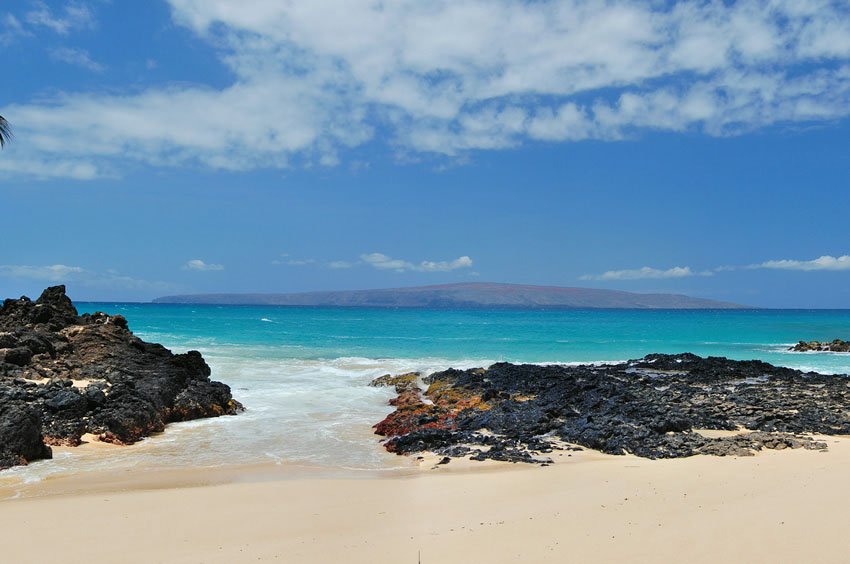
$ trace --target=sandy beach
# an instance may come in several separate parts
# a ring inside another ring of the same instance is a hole
[[[147,0],[9,0],[0,3],[0,52],[5,87],[0,102],[0,564],[239,564],[249,562],[380,564],[610,563],[615,564],[850,564],[850,192],[846,189],[850,167],[850,0],[481,0],[423,1]]]
[[[846,469],[850,463],[850,438],[827,437],[829,452],[794,450],[764,452],[752,457],[724,458],[703,456],[658,462],[629,456],[607,456],[588,451],[555,456],[557,463],[549,467],[456,461],[432,470],[433,460],[424,461],[420,471],[389,477],[319,477],[285,468],[219,472],[164,473],[155,478],[78,476],[78,493],[56,495],[45,482],[42,496],[0,502],[0,528],[3,532],[4,558],[11,562],[244,562],[248,561],[442,563],[479,561],[498,562],[846,562],[850,547],[845,527],[850,488],[846,488]]]

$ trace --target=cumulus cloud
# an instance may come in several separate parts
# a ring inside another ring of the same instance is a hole
[[[185,264],[183,268],[185,270],[202,271],[219,271],[224,270],[224,266],[220,264],[209,264],[200,259],[193,259],[188,261]]]
[[[95,62],[91,57],[88,52],[82,49],[70,48],[64,47],[50,50],[49,53],[51,59],[76,66],[95,72],[102,72],[106,69],[102,64]]]
[[[812,260],[791,260],[787,259],[767,261],[755,266],[756,268],[807,271],[850,271],[850,255],[843,255],[838,257],[834,257],[829,255],[825,255]]]
[[[422,261],[418,264],[405,260],[393,258],[381,253],[361,254],[361,260],[365,263],[379,270],[393,270],[399,272],[413,271],[424,272],[446,272],[464,268],[470,268],[473,263],[469,256],[463,256],[451,261]]]
[[[136,160],[157,166],[198,165],[215,169],[238,170],[299,165],[334,166],[345,158],[345,150],[376,138],[398,155],[435,154],[458,158],[473,150],[499,150],[533,140],[549,142],[623,139],[649,130],[701,132],[710,135],[734,135],[777,123],[822,121],[850,116],[850,14],[842,0],[741,0],[733,3],[684,0],[679,2],[563,0],[555,2],[455,0],[376,2],[369,0],[319,0],[287,3],[256,0],[169,0],[174,21],[208,43],[235,78],[225,87],[180,84],[129,94],[68,94],[49,100],[1,108],[2,115],[14,115],[18,136],[14,157],[45,163],[72,158],[106,171]],[[60,19],[40,3],[25,21],[63,33],[93,20],[81,3],[70,3]]]
[[[711,275],[710,272],[695,273],[690,267],[677,267],[679,266],[664,270],[648,267],[644,267],[637,269],[615,270],[607,271],[600,275],[585,275],[580,277],[581,280],[593,280],[602,281],[625,280],[652,279],[665,279],[690,277],[698,275]]]

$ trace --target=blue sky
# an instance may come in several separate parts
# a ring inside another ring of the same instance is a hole
[[[469,0],[383,3],[334,0],[293,3],[253,0],[52,1],[8,0],[0,4],[0,57],[6,77],[0,88],[0,113],[11,122],[16,137],[0,154],[0,296],[35,295],[47,284],[64,282],[80,300],[147,300],[163,294],[207,292],[277,292],[405,286],[466,281],[492,281],[682,293],[767,307],[850,307],[850,143],[850,10],[844,2],[797,0],[722,2],[537,2]]]

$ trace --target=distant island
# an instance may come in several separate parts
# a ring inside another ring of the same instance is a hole
[[[258,305],[418,308],[474,308],[491,307],[512,308],[617,309],[745,309],[749,306],[673,294],[645,294],[613,290],[492,283],[460,283],[452,284],[386,289],[289,293],[207,294],[165,296],[155,299],[154,303],[173,304]]]

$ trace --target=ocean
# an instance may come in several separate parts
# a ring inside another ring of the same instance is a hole
[[[777,365],[836,374],[850,373],[850,354],[789,352],[786,348],[799,340],[828,340],[850,337],[850,310],[455,310],[175,305],[163,304],[77,303],[80,312],[103,311],[125,315],[132,330],[142,339],[161,343],[176,352],[199,349],[213,370],[213,378],[227,383],[247,409],[242,415],[170,425],[166,432],[129,447],[58,452],[54,459],[2,472],[0,486],[32,483],[54,476],[97,470],[170,469],[270,464],[343,470],[356,475],[409,468],[411,460],[384,452],[370,428],[390,412],[391,390],[368,387],[370,381],[381,374],[486,366],[498,361],[545,363],[616,362],[656,352],[724,356],[735,359],[760,359]]]

